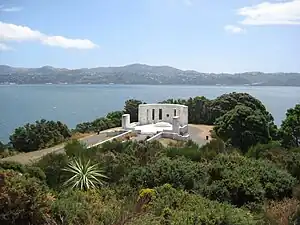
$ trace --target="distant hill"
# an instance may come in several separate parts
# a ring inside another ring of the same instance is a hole
[[[17,84],[44,84],[49,83],[58,84],[62,83],[75,84],[108,84],[112,83],[117,84],[170,84],[193,85],[245,85],[268,86],[300,86],[300,73],[273,73],[251,72],[231,74],[225,73],[218,74],[214,73],[202,73],[190,70],[181,70],[167,66],[152,66],[141,64],[134,64],[120,67],[104,67],[75,69],[73,70],[62,68],[56,68],[49,66],[44,66],[40,68],[18,68],[5,65],[0,65],[0,84],[14,83]]]

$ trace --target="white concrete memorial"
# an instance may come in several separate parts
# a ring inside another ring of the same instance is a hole
[[[188,135],[188,107],[183,105],[175,104],[140,104],[138,111],[138,122],[134,123],[130,123],[130,115],[128,114],[123,115],[122,120],[122,128],[126,130],[134,130],[141,134],[156,134],[162,132],[167,132],[168,134],[183,135]]]

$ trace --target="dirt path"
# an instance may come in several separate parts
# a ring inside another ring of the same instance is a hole
[[[195,128],[199,130],[199,136],[203,138],[204,139],[206,139],[206,136],[208,136],[210,141],[211,137],[211,131],[213,130],[214,126],[210,125],[193,124],[189,124],[189,129],[190,127]]]
[[[31,152],[25,153],[20,153],[16,155],[0,159],[0,163],[2,161],[11,161],[18,162],[23,164],[27,164],[37,160],[50,153],[60,153],[64,152],[64,149],[65,143],[64,143],[49,148]],[[88,146],[90,146],[105,140],[109,139],[111,137],[107,137],[106,132],[121,129],[119,128],[113,128],[111,129],[105,130],[101,132],[100,133],[99,135],[95,134],[86,134],[78,135],[77,133],[77,136],[72,138],[73,139],[77,139],[84,143]]]
[[[213,130],[213,126],[206,125],[194,124],[189,124],[188,126],[190,137],[194,142],[201,146],[202,145],[206,144],[207,142],[211,140],[211,135],[210,131]],[[209,138],[208,141],[206,140],[206,136],[210,137]]]

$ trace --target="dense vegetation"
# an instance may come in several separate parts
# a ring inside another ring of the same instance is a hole
[[[121,111],[113,111],[115,112],[108,113],[106,117],[101,117],[91,122],[87,122],[81,123],[76,126],[75,130],[81,133],[95,132],[99,133],[100,131],[115,127],[120,127],[121,125],[121,120],[123,112]]]
[[[70,141],[65,147],[65,154],[48,154],[40,160],[29,165],[21,165],[17,163],[0,162],[0,225],[78,225],[82,224],[89,225],[95,224],[110,225],[197,225],[290,225],[300,224],[300,154],[298,129],[300,113],[298,105],[288,111],[280,129],[274,126],[272,117],[258,100],[248,95],[233,93],[214,100],[208,100],[199,97],[189,100],[175,100],[190,106],[192,111],[188,117],[199,120],[198,111],[209,121],[213,118],[215,138],[201,148],[191,141],[178,143],[165,147],[158,141],[149,142],[143,141],[110,142],[89,149],[77,140]],[[104,122],[116,124],[120,122],[120,112],[114,112],[97,122],[91,122],[88,131],[98,131]],[[130,100],[126,102],[124,111],[136,117],[138,105],[143,103],[137,100]],[[199,107],[199,101],[207,102]]]
[[[10,137],[10,142],[14,148],[19,151],[23,151],[27,152],[45,148],[53,146],[66,140],[72,136],[67,126],[59,121],[57,122],[51,121],[47,121],[43,119],[38,121],[34,124],[30,124],[28,123],[22,127],[17,128],[14,132]]]

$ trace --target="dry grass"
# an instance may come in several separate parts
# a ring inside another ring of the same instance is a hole
[[[174,146],[179,147],[183,145],[184,143],[185,142],[181,141],[165,138],[161,138],[157,140],[163,145],[163,146],[168,147]]]
[[[73,134],[72,133],[71,140],[78,139],[79,139],[90,136],[94,134],[96,134],[91,132],[92,133],[81,133],[77,132]]]
[[[133,137],[137,137],[137,134],[133,132],[131,132],[121,137],[117,138],[116,139],[116,140],[121,142],[122,141],[129,140],[133,138]]]
[[[268,205],[265,210],[265,214],[268,221],[270,225],[289,225],[289,221],[293,215],[294,215],[298,208],[300,203],[298,199],[293,198],[291,199],[285,199],[281,201],[271,201]]]

